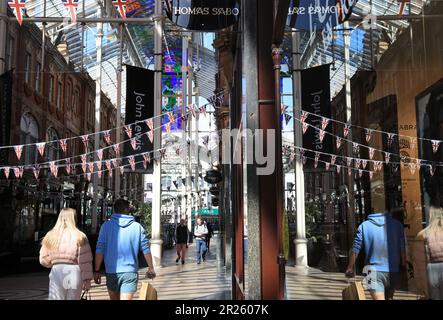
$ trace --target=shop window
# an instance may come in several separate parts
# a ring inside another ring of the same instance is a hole
[[[47,146],[47,160],[49,161],[53,161],[59,159],[60,151],[59,144],[57,143],[48,143]],[[54,128],[50,127],[52,128],[48,128],[47,133],[47,141],[54,141],[59,140],[59,136],[57,132]]]
[[[39,93],[40,93],[41,89],[41,70],[42,66],[41,63],[37,62],[36,64],[35,73],[35,91]]]
[[[52,74],[49,79],[49,94],[48,92],[49,98],[49,100],[52,104],[54,97],[54,90],[55,78]]]
[[[31,61],[32,59],[31,54],[27,53],[26,52],[25,63],[25,67],[24,71],[25,77],[25,83],[29,85],[30,85],[31,79]]]
[[[57,102],[57,107],[59,110],[62,106],[62,82],[59,81],[57,87],[57,97],[56,104]]]
[[[9,70],[13,69],[14,65],[14,49],[15,41],[13,37],[9,37],[8,43],[8,47],[6,53],[6,69]]]
[[[39,131],[37,122],[31,114],[27,113],[22,116],[20,124],[21,136],[21,144],[28,144],[37,143],[39,135]],[[24,154],[21,159],[21,164],[24,165],[33,164],[37,162],[37,153],[35,147],[27,147],[23,149]]]

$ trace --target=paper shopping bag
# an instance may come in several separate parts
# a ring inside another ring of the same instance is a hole
[[[141,287],[139,300],[157,300],[157,290],[148,282],[143,282]]]
[[[356,282],[351,282],[348,287],[344,288],[342,292],[342,296],[343,300],[366,300],[366,298],[362,282],[358,281],[354,281]]]

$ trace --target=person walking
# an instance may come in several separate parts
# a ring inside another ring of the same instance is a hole
[[[427,264],[427,276],[429,296],[430,300],[443,300],[443,208],[431,207],[430,209],[428,226],[418,233],[417,237],[424,241]]]
[[[373,300],[379,300],[392,299],[400,280],[400,267],[406,267],[405,241],[403,225],[389,214],[384,212],[384,190],[372,195],[374,212],[380,212],[368,215],[368,219],[359,226],[355,237],[353,246],[345,276],[351,277],[354,273],[354,267],[357,256],[362,249],[365,255],[365,268],[371,271],[367,276],[368,281],[368,289]]]
[[[185,262],[186,250],[188,246],[188,229],[185,223],[185,219],[181,219],[179,224],[176,229],[176,243],[177,257],[176,262],[177,264],[181,258],[181,263],[184,264]]]
[[[114,202],[114,213],[109,221],[106,221],[101,227],[96,249],[94,279],[97,284],[101,284],[101,278],[100,269],[103,262],[105,262],[106,278],[106,283],[109,295],[111,300],[132,300],[134,295],[137,290],[138,280],[138,254],[141,250],[148,265],[147,278],[155,278],[155,273],[149,243],[145,230],[139,223],[135,222],[134,217],[129,215],[130,203],[122,198]]]
[[[210,249],[210,241],[214,234],[213,228],[211,223],[207,221],[205,221],[205,225],[206,225],[208,232],[208,236],[207,234],[206,241],[207,250],[209,253]]]
[[[205,261],[207,248],[206,247],[206,237],[208,234],[208,230],[206,226],[203,223],[201,218],[197,218],[197,223],[194,228],[194,236],[196,240],[197,262],[197,264],[201,264],[201,260],[202,258],[204,262]]]
[[[62,209],[59,215],[56,223],[53,229],[49,231],[43,239],[39,257],[40,264],[47,268],[51,268],[49,287],[49,300],[80,300],[82,292],[82,290],[89,290],[93,278],[92,267],[92,252],[86,235],[76,227],[76,211],[73,209]]]

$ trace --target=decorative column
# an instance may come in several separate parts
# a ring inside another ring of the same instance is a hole
[[[308,266],[307,253],[306,227],[305,222],[305,186],[303,166],[300,147],[303,147],[303,137],[302,124],[298,121],[294,121],[295,126],[294,131],[294,136],[295,146],[297,147],[295,161],[296,214],[296,239],[294,239],[295,249],[295,265],[304,268]],[[301,91],[301,63],[300,40],[300,33],[295,30],[292,30],[292,41],[293,79],[293,96],[294,118],[301,119],[302,110]]]
[[[95,99],[95,132],[99,132],[101,128],[101,99],[102,77],[102,52],[103,30],[103,23],[97,23],[96,46],[97,57],[96,64]],[[92,234],[97,234],[97,216],[99,185],[99,179],[97,174],[93,174],[93,200],[91,204],[92,208],[92,221],[91,230]],[[100,135],[95,133],[94,137],[94,161],[98,161],[97,151],[100,146]],[[102,18],[103,14],[103,3],[99,3],[97,11],[98,18]]]
[[[161,0],[155,0],[154,33],[155,69],[154,92],[154,119],[153,124],[156,129],[154,132],[154,150],[159,150],[162,146],[162,131],[160,128],[161,124],[162,104],[162,43],[163,27],[162,4]],[[161,162],[160,153],[156,151],[154,157],[159,160],[154,162],[153,187],[152,216],[152,227],[151,250],[154,266],[161,267],[162,247],[163,241],[161,238]]]

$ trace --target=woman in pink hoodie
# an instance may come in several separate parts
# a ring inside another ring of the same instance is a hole
[[[63,209],[60,213],[56,224],[52,230],[47,233],[42,242],[42,247],[40,251],[40,262],[44,267],[51,268],[49,288],[49,300],[79,300],[81,296],[82,290],[89,290],[91,281],[93,279],[92,266],[92,255],[90,246],[86,235],[79,230],[76,226],[76,211],[73,209]]]

